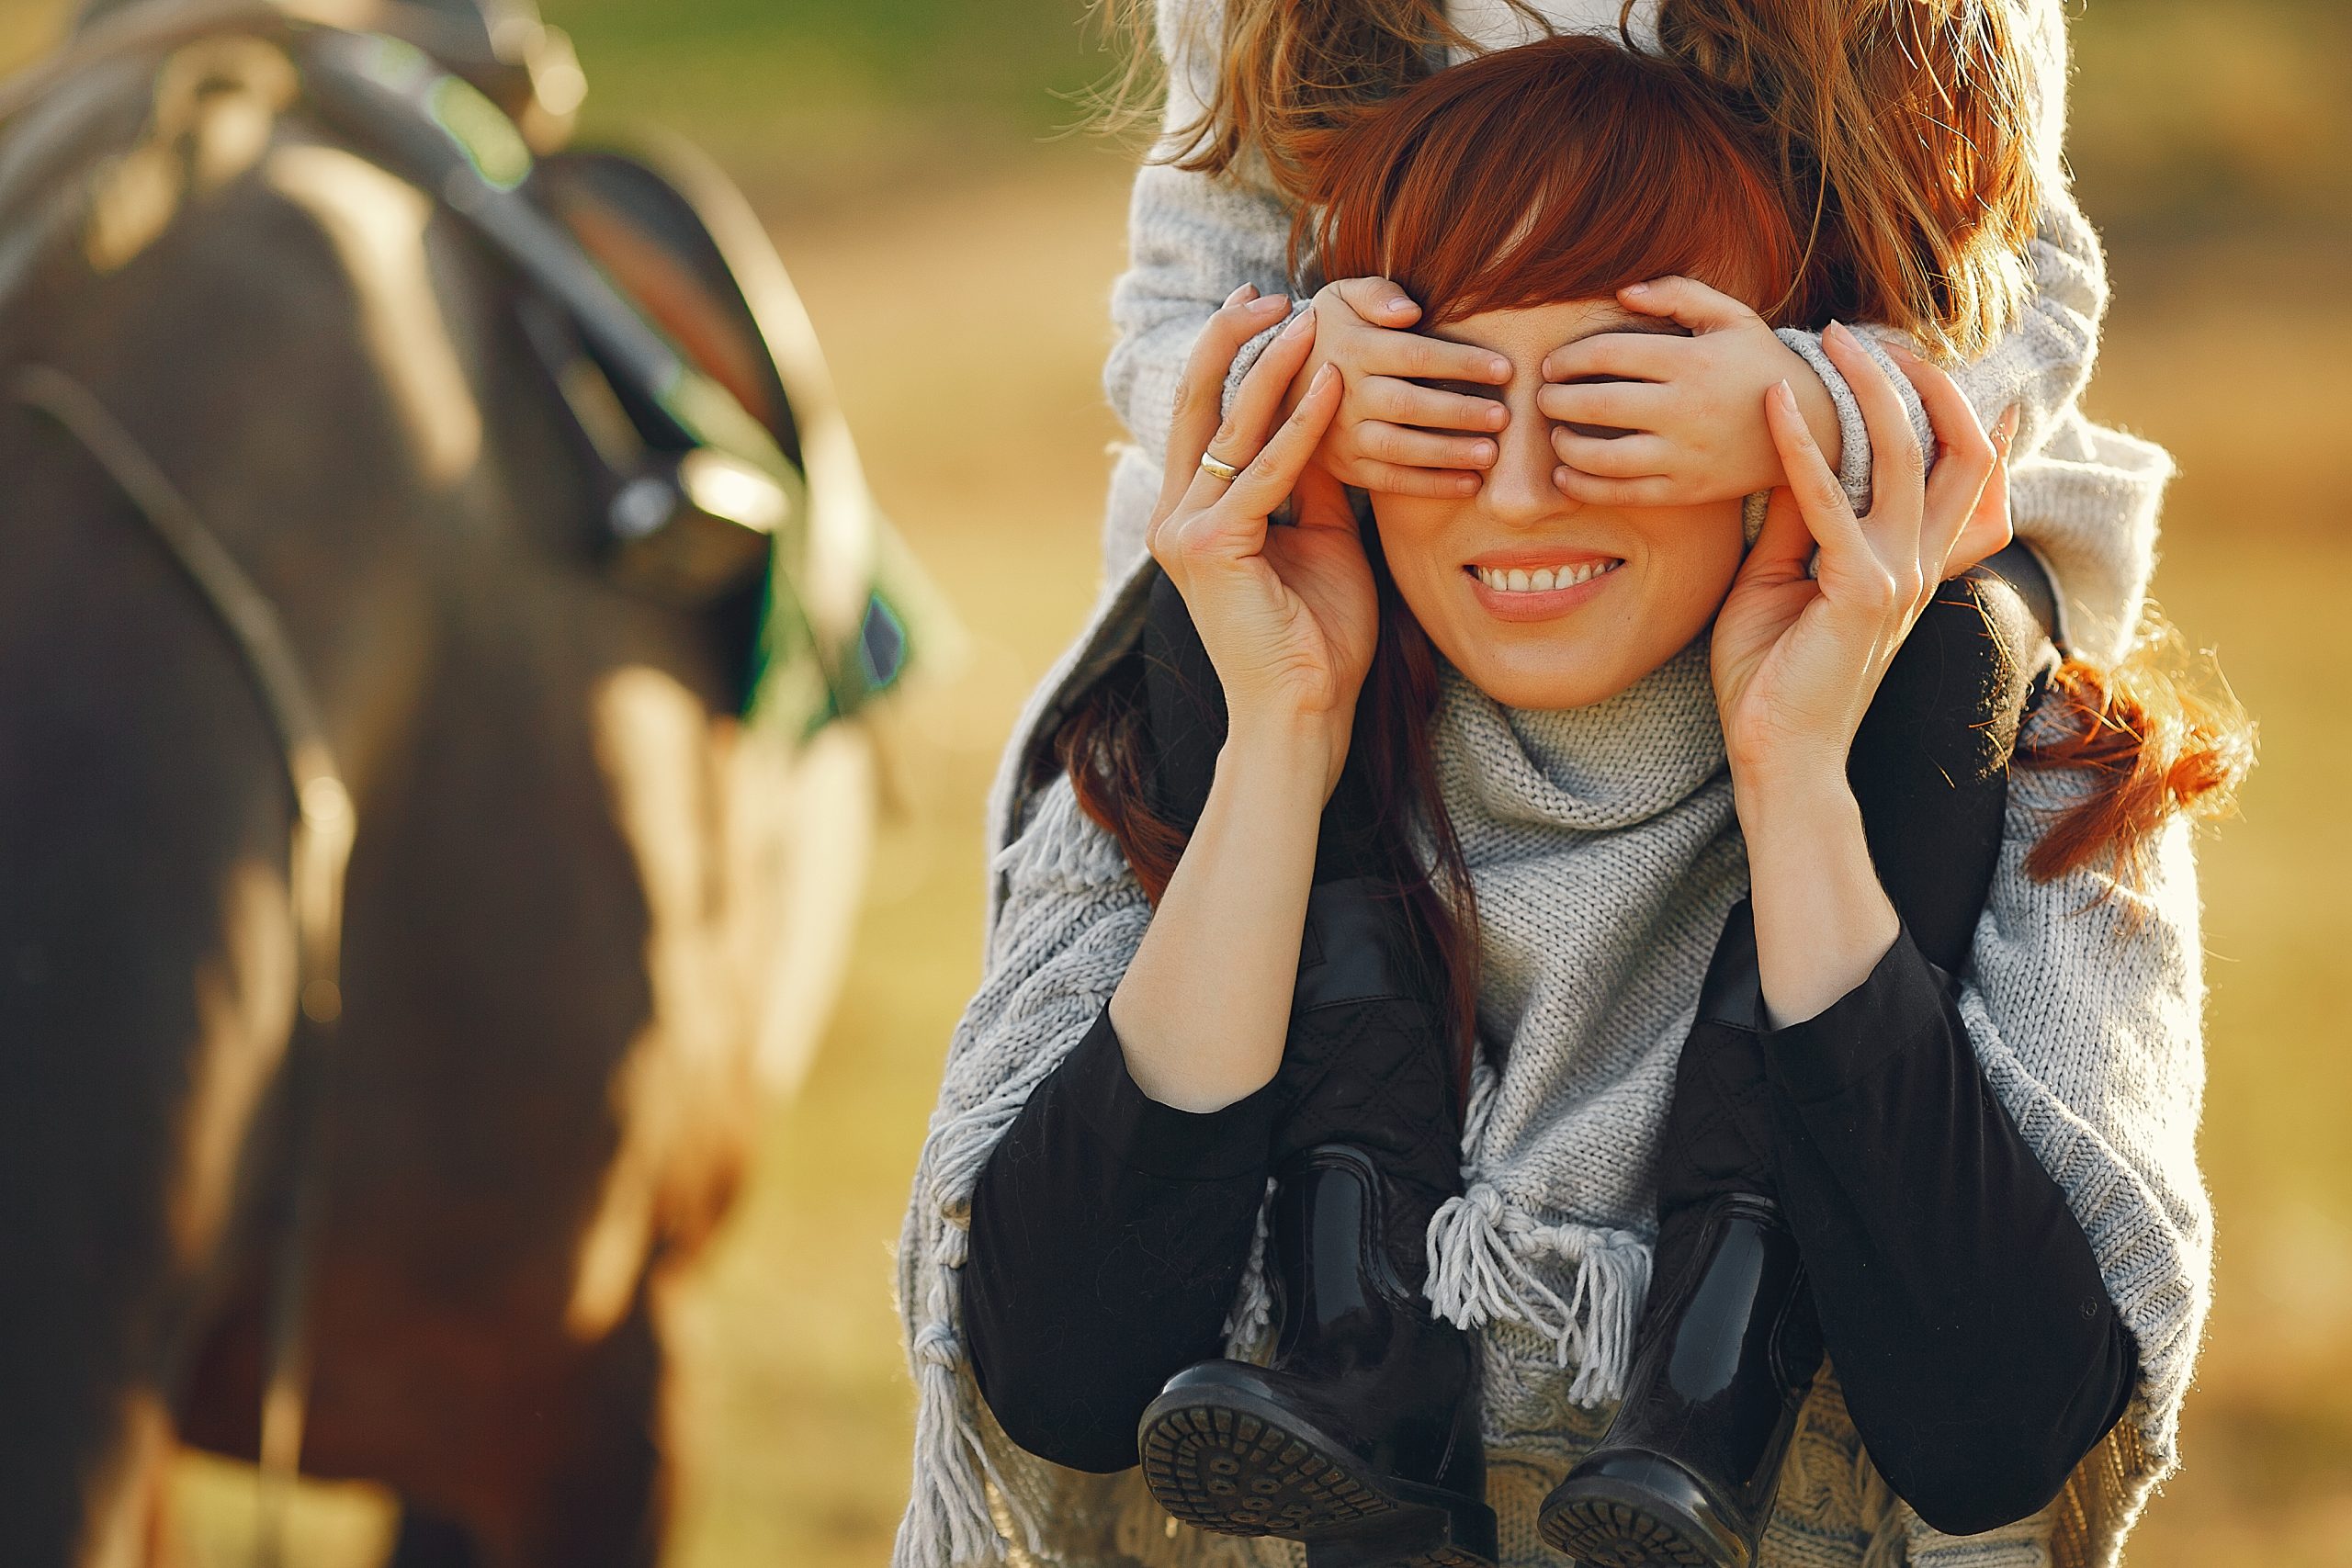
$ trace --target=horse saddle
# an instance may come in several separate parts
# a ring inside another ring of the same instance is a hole
[[[803,736],[859,710],[902,678],[924,626],[937,630],[944,616],[872,499],[816,338],[778,257],[741,197],[713,166],[680,144],[654,163],[613,152],[533,152],[561,134],[577,93],[561,91],[570,48],[521,0],[96,0],[60,56],[0,86],[0,211],[38,213],[40,192],[101,153],[119,132],[91,84],[119,80],[120,67],[162,69],[176,51],[225,36],[261,39],[295,66],[301,102],[364,154],[435,199],[514,272],[524,333],[571,419],[578,457],[597,499],[596,545],[618,583],[710,620],[730,652],[745,714]],[[12,222],[20,243],[0,245],[0,290],[35,248],[21,240],[40,224]]]
[[[631,590],[735,625],[746,641],[745,710],[806,734],[857,711],[901,678],[912,650],[911,605],[929,597],[911,561],[873,502],[812,327],[776,254],[746,202],[718,169],[680,142],[657,164],[613,151],[569,151],[536,158],[508,115],[466,79],[401,39],[320,28],[299,41],[297,57],[311,105],[385,165],[436,197],[512,267],[526,286],[522,324],[571,417],[580,457],[600,485],[610,571]]]

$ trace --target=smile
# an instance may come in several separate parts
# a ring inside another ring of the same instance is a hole
[[[1532,570],[1488,568],[1467,566],[1464,569],[1492,592],[1507,594],[1544,593],[1577,586],[1614,570],[1624,563],[1612,558]]]

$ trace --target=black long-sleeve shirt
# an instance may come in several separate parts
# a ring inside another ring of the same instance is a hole
[[[2137,1376],[2137,1348],[2109,1303],[2087,1239],[2055,1185],[1985,1087],[1944,978],[1904,932],[1863,983],[1818,1016],[1762,1037],[1775,1111],[1780,1195],[1811,1275],[1824,1335],[1857,1427],[1882,1473],[1929,1524],[1956,1534],[1985,1529],[2039,1508],[2120,1416]],[[1007,1434],[1035,1453],[1076,1468],[1107,1472],[1136,1463],[1134,1431],[1143,1408],[1176,1370],[1218,1352],[1224,1315],[1240,1275],[1266,1182],[1276,1107],[1266,1091],[1204,1116],[1152,1102],[1132,1081],[1106,1011],[1079,1047],[1040,1085],[991,1157],[974,1193],[970,1257],[962,1275],[965,1333],[980,1389]]]

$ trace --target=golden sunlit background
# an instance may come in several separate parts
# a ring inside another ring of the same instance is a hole
[[[699,141],[742,181],[793,271],[830,354],[877,491],[967,622],[973,651],[957,684],[907,716],[894,763],[895,798],[842,1009],[806,1089],[774,1115],[762,1165],[690,1303],[686,1506],[670,1561],[685,1568],[883,1562],[905,1492],[912,1399],[897,1345],[888,1255],[949,1030],[978,968],[983,790],[1020,698],[1079,623],[1092,590],[1105,445],[1118,434],[1097,386],[1135,148],[1080,131],[1081,92],[1114,68],[1082,0],[541,0],[575,39],[589,79],[587,136],[667,126]],[[2352,1562],[2352,1037],[2336,1008],[2352,990],[2352,9],[2335,0],[2092,0],[2076,6],[2070,149],[2084,207],[2107,236],[2115,299],[2090,408],[2177,455],[2156,592],[2190,644],[2211,649],[2261,727],[2262,758],[2239,819],[2210,838],[2205,858],[2211,1072],[2202,1148],[2220,1217],[2216,1311],[2186,1425],[2186,1463],[2131,1543],[2134,1568],[2271,1568]],[[249,1472],[190,1461],[179,1486],[193,1562],[242,1562]],[[365,1562],[383,1547],[381,1506],[352,1488],[326,1490],[302,1514],[302,1562]],[[0,0],[0,66],[26,59],[55,36],[61,0]]]

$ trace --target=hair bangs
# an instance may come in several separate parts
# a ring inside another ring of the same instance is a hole
[[[1316,214],[1295,233],[1295,244],[1311,238],[1324,276],[1386,276],[1422,305],[1426,325],[1491,310],[1611,296],[1630,283],[1673,274],[1693,276],[1746,302],[1777,322],[1806,319],[1815,302],[1803,282],[1804,256],[1767,147],[1721,104],[1710,85],[1670,62],[1636,54],[1608,39],[1577,35],[1496,51],[1430,77],[1363,116],[1328,142],[1319,164]]]

